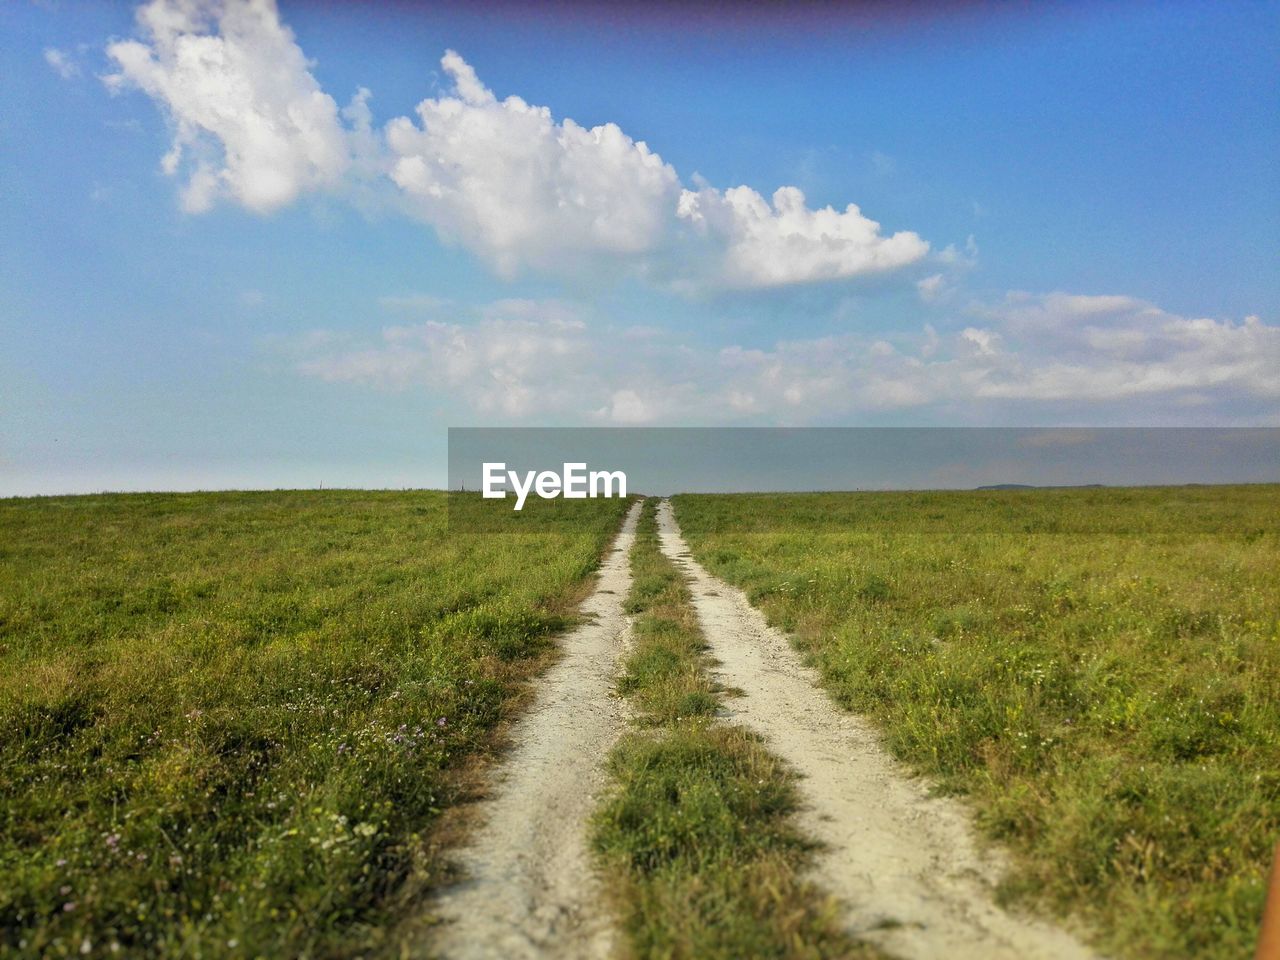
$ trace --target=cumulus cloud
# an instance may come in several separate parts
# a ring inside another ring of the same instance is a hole
[[[441,60],[449,89],[418,104],[415,118],[398,117],[376,130],[365,89],[343,110],[322,88],[272,0],[151,0],[136,12],[141,37],[112,43],[106,51],[118,69],[104,78],[110,89],[139,88],[159,103],[173,126],[172,146],[161,162],[166,174],[183,174],[182,207],[197,214],[226,198],[262,214],[274,211],[310,191],[382,184],[392,205],[431,225],[442,238],[475,252],[504,278],[529,270],[590,275],[611,263],[682,291],[755,288],[844,279],[897,269],[923,258],[929,245],[910,230],[886,235],[856,207],[811,209],[797,187],[780,187],[768,202],[751,187],[686,189],[676,171],[645,144],[611,123],[585,127],[513,95],[501,99],[482,82],[471,65],[451,49]],[[63,70],[61,55],[49,63]]]
[[[635,141],[613,123],[586,129],[570,119],[556,121],[547,107],[532,106],[514,95],[500,101],[458,54],[449,50],[441,63],[453,86],[448,95],[423,101],[417,109],[419,123],[403,117],[389,123],[385,137],[394,160],[390,175],[417,214],[448,237],[481,254],[507,276],[527,266],[561,271],[609,258],[655,269],[683,289],[753,288],[846,278],[903,267],[923,257],[929,245],[911,231],[882,236],[878,224],[862,215],[858,207],[810,209],[797,187],[780,187],[769,204],[752,188],[684,190],[676,171],[642,141]]]
[[[161,162],[166,174],[186,173],[180,200],[185,211],[204,212],[225,196],[258,213],[268,213],[290,203],[305,191],[336,186],[351,166],[353,143],[333,98],[321,89],[291,31],[280,21],[274,0],[152,0],[136,11],[142,39],[113,42],[106,51],[118,69],[104,78],[110,90],[137,87],[155,100],[166,113],[174,130],[171,148]]]
[[[447,237],[481,254],[507,276],[526,266],[555,269],[585,254],[625,257],[647,253],[659,245],[679,190],[677,173],[641,141],[635,141],[612,122],[587,129],[568,119],[557,122],[546,107],[532,106],[514,95],[500,101],[458,54],[449,50],[441,62],[453,85],[449,95],[423,101],[417,108],[418,124],[403,116],[387,125],[386,141],[393,158],[391,177],[408,200],[411,209]]]
[[[1118,296],[1085,296],[1056,293],[1041,295],[1013,292],[1000,304],[977,308],[976,313],[1001,326],[1015,348],[995,350],[983,396],[1048,401],[1101,401],[1165,395],[1189,404],[1201,403],[1224,392],[1268,400],[1280,399],[1280,329],[1252,315],[1238,322],[1227,319],[1181,317],[1137,298]]]
[[[1280,421],[1280,327],[1250,316],[1241,321],[1181,317],[1134,298],[1016,293],[999,302],[971,307],[970,323],[942,333],[930,326],[892,340],[853,334],[781,341],[767,348],[690,346],[669,332],[653,331],[619,351],[616,333],[593,326],[562,307],[511,301],[487,309],[478,321],[386,328],[380,343],[368,347],[325,341],[299,365],[304,374],[395,388],[424,387],[462,398],[475,413],[532,419],[555,418],[616,423],[832,423],[869,415],[973,412],[1001,421],[1030,410],[1043,423],[1088,417],[1130,423],[1136,410],[1155,422],[1200,410],[1203,422],[1233,422],[1232,409],[1251,409],[1251,423]]]
[[[829,206],[818,210],[807,207],[804,194],[796,186],[776,189],[770,205],[758,192],[744,185],[723,192],[707,186],[697,191],[683,190],[676,214],[724,249],[717,280],[726,287],[750,288],[839,279],[892,270],[918,261],[928,252],[928,244],[912,231],[901,231],[889,236],[880,235],[880,224],[863,216],[859,208],[851,203],[841,212]]]

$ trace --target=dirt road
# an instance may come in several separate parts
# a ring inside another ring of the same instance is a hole
[[[432,951],[452,959],[549,957],[592,958],[608,956],[613,944],[612,922],[593,875],[587,842],[588,820],[604,782],[603,762],[625,722],[622,704],[612,693],[629,625],[621,607],[631,584],[629,558],[640,506],[634,505],[602,566],[596,589],[581,608],[590,619],[562,639],[563,656],[539,682],[535,703],[512,731],[513,746],[496,773],[492,798],[481,802],[481,823],[457,858],[468,879],[444,892],[436,909],[445,922],[433,936]]]
[[[911,776],[885,752],[869,725],[835,705],[818,685],[818,678],[782,634],[772,628],[739,590],[708,574],[689,554],[668,500],[659,504],[659,528],[663,552],[691,577],[690,590],[722,684],[745,694],[726,699],[731,718],[764,735],[770,748],[803,776],[799,786],[806,804],[800,826],[824,845],[815,878],[845,905],[850,932],[898,957],[988,960],[1044,958],[1075,960],[1096,956],[1067,933],[1048,924],[1010,914],[995,905],[992,889],[1001,865],[976,846],[965,810],[954,800],[928,797],[926,783]]]
[[[949,960],[1085,960],[1096,956],[1065,931],[1043,922],[1007,913],[993,901],[1000,859],[975,845],[967,812],[955,800],[929,797],[926,782],[912,777],[885,752],[871,726],[833,704],[784,635],[771,628],[740,591],[712,576],[691,558],[667,500],[657,511],[662,549],[689,577],[693,601],[722,683],[743,693],[726,699],[728,718],[763,734],[770,749],[802,775],[800,827],[823,845],[814,878],[842,903],[850,933],[904,959],[945,957]],[[437,930],[430,950],[447,958],[603,958],[613,951],[616,937],[592,868],[587,842],[588,820],[605,783],[604,759],[626,722],[624,707],[613,692],[629,625],[621,607],[630,587],[629,559],[640,505],[629,514],[582,612],[593,618],[563,638],[563,658],[540,680],[534,705],[512,730],[513,747],[496,772],[491,797],[480,804],[481,825],[457,857],[468,879],[441,894],[436,910],[445,921]]]

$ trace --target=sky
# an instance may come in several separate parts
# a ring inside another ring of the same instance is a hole
[[[135,489],[444,485],[448,426],[1280,426],[1280,3],[850,4],[777,11],[763,5],[444,4],[157,0],[142,4],[14,0],[0,14],[0,495]]]

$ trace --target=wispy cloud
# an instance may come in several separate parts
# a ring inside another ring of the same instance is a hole
[[[462,401],[476,415],[499,413],[514,419],[556,417],[622,423],[817,423],[893,413],[924,414],[979,411],[1007,421],[1019,411],[1032,411],[1044,422],[1069,422],[1082,416],[1122,423],[1145,402],[1147,420],[1171,412],[1183,420],[1199,411],[1204,422],[1240,422],[1228,411],[1242,407],[1264,411],[1252,421],[1273,422],[1280,393],[1280,328],[1250,316],[1241,321],[1184,318],[1131,298],[1017,294],[998,302],[970,307],[971,324],[942,335],[931,327],[891,340],[852,334],[780,341],[767,348],[693,346],[668,332],[649,330],[619,350],[621,334],[590,324],[567,305],[507,300],[460,322],[386,328],[379,344],[327,346],[300,359],[298,368],[306,375],[396,389],[425,388]]]
[[[48,47],[43,50],[44,61],[63,79],[67,80],[74,79],[82,73],[79,66],[67,51],[53,47]]]
[[[573,403],[595,388],[597,375],[586,325],[567,309],[553,302],[509,300],[493,303],[462,323],[431,320],[419,324],[387,326],[376,343],[354,344],[317,341],[314,334],[290,346],[301,354],[296,362],[299,372],[330,382],[362,384],[392,390],[424,385],[480,414],[522,418],[537,416],[541,410]]]
[[[419,314],[436,312],[452,305],[450,299],[423,293],[409,293],[411,294],[391,295],[379,297],[377,302],[382,309],[392,312],[414,313]]]
[[[917,293],[924,302],[933,302],[939,300],[947,290],[947,281],[943,274],[939,273],[922,278],[916,282]]]

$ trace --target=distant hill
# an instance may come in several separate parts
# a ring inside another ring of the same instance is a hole
[[[1014,490],[1037,489],[1084,489],[1101,488],[1106,485],[1100,483],[1069,485],[1037,485],[1013,483],[1005,483],[979,486],[973,489],[980,490]]]

